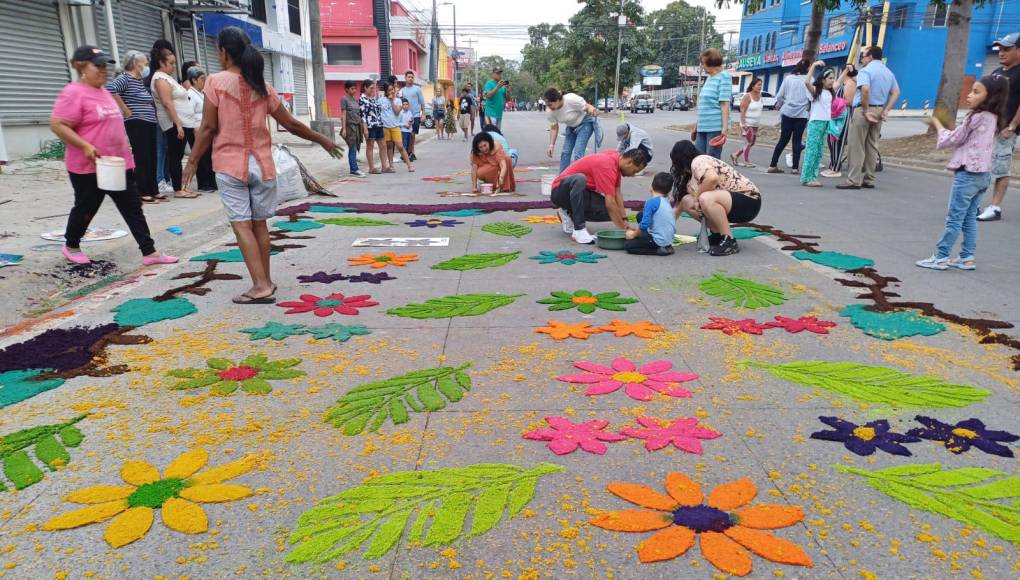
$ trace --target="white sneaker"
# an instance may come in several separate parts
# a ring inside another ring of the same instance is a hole
[[[820,175],[823,177],[832,178],[837,178],[842,176],[841,172],[837,171],[833,171],[829,169],[826,169],[821,171]]]
[[[574,232],[574,228],[573,223],[569,215],[565,210],[558,208],[557,213],[562,223],[561,223],[564,233],[571,234]]]
[[[975,218],[979,221],[997,221],[1001,219],[1001,208],[994,205],[990,205],[985,207],[983,211]]]
[[[368,174],[364,172],[359,169],[359,170],[350,173],[351,176],[355,177],[364,178],[368,177]]]
[[[572,238],[576,243],[583,244],[591,244],[595,243],[596,239],[593,235],[588,232],[586,228],[581,229],[573,230],[572,234]]]
[[[174,191],[173,187],[171,183],[166,181],[160,181],[158,184],[158,189],[160,193],[173,193]]]

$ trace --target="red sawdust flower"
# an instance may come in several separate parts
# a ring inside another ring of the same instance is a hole
[[[760,335],[768,327],[762,325],[751,319],[735,320],[723,317],[709,317],[712,322],[701,327],[702,329],[719,330],[728,335],[733,335],[741,333]]]
[[[763,325],[767,328],[782,328],[791,333],[799,333],[803,331],[807,331],[817,334],[828,334],[830,329],[838,325],[834,322],[830,321],[820,320],[813,316],[803,316],[797,319],[790,318],[780,315],[776,315],[774,321],[767,322]]]
[[[812,560],[804,550],[795,544],[762,531],[788,527],[801,521],[805,515],[799,506],[775,505],[749,505],[758,491],[750,479],[742,479],[717,486],[706,499],[699,485],[683,474],[672,472],[665,479],[666,496],[644,485],[625,483],[608,483],[608,492],[643,508],[604,512],[589,520],[593,525],[608,530],[627,532],[642,532],[659,531],[637,546],[639,560],[644,563],[670,560],[686,553],[699,538],[701,553],[710,563],[723,572],[745,577],[753,569],[750,552],[776,563],[812,567]]]
[[[327,317],[335,313],[346,315],[355,315],[359,314],[358,308],[363,308],[377,305],[380,303],[369,300],[371,295],[362,295],[346,297],[342,294],[334,293],[322,298],[309,294],[300,295],[300,301],[281,302],[277,306],[289,308],[284,314],[290,314],[312,312],[319,317]]]

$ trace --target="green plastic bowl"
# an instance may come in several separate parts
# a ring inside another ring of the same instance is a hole
[[[625,231],[621,230],[609,230],[596,233],[597,242],[596,243],[599,248],[610,250],[623,250],[626,240],[625,235]]]

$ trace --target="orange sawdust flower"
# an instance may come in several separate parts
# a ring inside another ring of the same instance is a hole
[[[611,319],[610,325],[600,327],[601,331],[612,332],[618,337],[623,337],[633,335],[642,338],[653,338],[654,334],[662,332],[666,328],[654,324],[650,321],[646,320],[632,323],[616,319]]]
[[[804,518],[804,511],[798,506],[776,505],[749,505],[758,491],[751,480],[743,479],[719,485],[705,498],[699,485],[683,474],[672,472],[664,479],[667,496],[641,484],[609,483],[606,488],[615,495],[643,508],[604,512],[589,520],[594,526],[609,530],[627,532],[658,532],[639,544],[637,548],[639,560],[644,563],[670,560],[686,553],[699,538],[701,553],[710,563],[723,572],[744,577],[752,571],[752,560],[749,551],[772,562],[810,567],[813,561],[804,550],[795,544],[762,531],[783,528],[796,524]]]
[[[601,333],[602,329],[590,327],[590,323],[580,323],[572,324],[559,321],[549,321],[548,326],[537,328],[534,332],[548,334],[552,338],[556,340],[563,340],[569,338],[575,338],[585,340],[591,335]]]
[[[391,251],[387,251],[377,255],[371,254],[364,254],[360,256],[347,258],[350,266],[369,266],[375,269],[383,268],[389,266],[405,267],[410,262],[418,261],[418,255],[414,254],[397,254]]]
[[[530,216],[520,219],[523,221],[529,223],[537,223],[556,224],[561,223],[560,218],[556,215],[545,215],[541,216]]]

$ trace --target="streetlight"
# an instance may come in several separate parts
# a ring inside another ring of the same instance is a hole
[[[456,5],[452,2],[444,2],[438,5],[441,6],[453,6],[453,32],[454,54],[454,76],[453,81],[455,90],[458,85],[459,61],[459,51],[457,45],[456,9]]]

